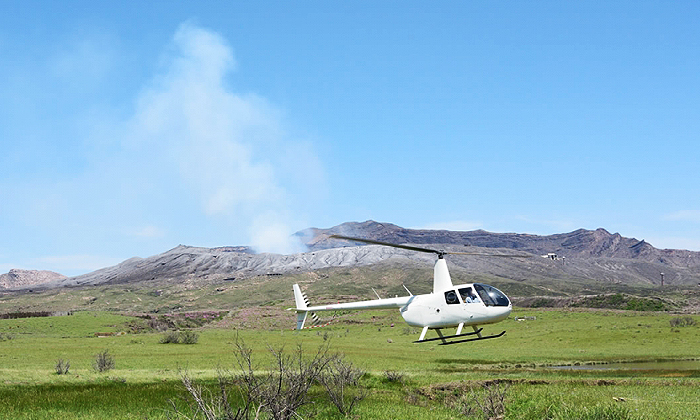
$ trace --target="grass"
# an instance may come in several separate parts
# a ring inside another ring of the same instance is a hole
[[[328,328],[292,332],[293,314],[285,311],[282,303],[268,308],[276,316],[258,320],[263,327],[231,328],[238,320],[229,316],[197,331],[200,335],[197,345],[171,346],[160,344],[162,333],[156,332],[95,337],[95,333],[120,333],[142,319],[109,312],[75,312],[73,316],[0,320],[0,332],[13,337],[0,343],[0,418],[15,419],[145,419],[165,418],[168,401],[183,395],[177,369],[186,368],[192,376],[213,386],[219,368],[234,367],[234,340],[241,338],[254,350],[254,359],[263,367],[270,360],[267,346],[293,348],[298,342],[311,351],[330,340],[332,351],[343,353],[349,361],[368,372],[361,383],[372,390],[352,414],[364,419],[405,418],[464,418],[454,400],[467,397],[484,381],[496,379],[511,381],[506,419],[596,418],[667,419],[700,418],[700,371],[562,371],[543,368],[547,365],[639,360],[697,359],[700,326],[670,328],[671,314],[591,310],[548,310],[516,309],[513,314],[537,319],[517,322],[511,319],[487,328],[491,332],[508,331],[503,338],[460,345],[413,344],[418,332],[410,333],[397,311],[371,311],[346,314]],[[308,408],[307,417],[333,419],[340,418],[319,387],[313,389],[319,403]],[[100,374],[91,369],[95,354],[107,349],[116,358],[116,368]],[[56,375],[54,365],[59,357],[71,361],[70,374]],[[386,370],[402,373],[405,380],[393,382],[386,379]],[[625,398],[624,404],[613,400],[619,397]]]

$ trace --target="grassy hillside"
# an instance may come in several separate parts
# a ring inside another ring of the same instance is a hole
[[[290,320],[248,315],[248,328],[241,328],[236,312],[196,330],[200,335],[197,345],[160,344],[164,332],[147,332],[98,337],[94,333],[129,332],[134,323],[145,322],[142,318],[103,312],[77,312],[72,316],[0,320],[0,378],[0,418],[25,419],[63,419],[166,418],[169,401],[185,395],[178,379],[178,369],[185,368],[196,378],[212,385],[220,368],[234,369],[234,341],[242,338],[253,350],[254,359],[263,370],[270,360],[268,347],[293,349],[298,343],[310,352],[329,342],[332,350],[368,372],[360,383],[373,392],[357,406],[359,418],[426,418],[461,418],[459,401],[470,398],[472,391],[482,393],[480,383],[497,379],[512,383],[507,395],[508,418],[529,419],[564,418],[584,414],[582,410],[613,411],[630,419],[686,419],[700,416],[700,370],[665,371],[565,371],[549,369],[548,365],[638,360],[685,359],[698,357],[697,344],[700,340],[700,330],[697,326],[670,328],[671,315],[628,312],[519,309],[513,315],[528,317],[527,321],[508,320],[487,328],[492,331],[508,330],[505,336],[496,340],[449,346],[412,343],[418,332],[404,325],[397,311],[371,311],[343,315],[327,328],[297,332],[290,330]],[[317,403],[304,414],[324,419],[341,418],[327,401],[320,386],[312,390]],[[97,374],[91,367],[95,355],[107,348],[115,358],[115,369]],[[68,375],[56,375],[54,368],[58,358],[70,360],[71,367]],[[625,397],[629,411],[619,412],[613,397]],[[385,371],[398,372],[404,381],[388,382]]]

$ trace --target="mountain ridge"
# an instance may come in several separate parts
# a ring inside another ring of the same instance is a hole
[[[303,238],[313,237],[306,242],[310,250],[315,250],[342,246],[340,241],[326,238],[333,234],[360,237],[393,243],[434,244],[473,246],[487,248],[505,248],[523,251],[538,255],[553,253],[563,257],[601,257],[631,259],[640,258],[645,261],[681,267],[700,266],[700,252],[671,249],[657,249],[644,240],[623,237],[618,233],[612,234],[602,227],[594,230],[578,229],[571,232],[543,236],[539,235],[516,233],[497,233],[481,230],[463,231],[407,229],[388,223],[380,223],[369,220],[364,222],[349,222],[327,229],[310,228],[297,235]]]
[[[659,250],[643,240],[622,237],[618,232],[613,234],[602,228],[594,230],[579,229],[572,232],[545,236],[519,233],[495,233],[482,230],[464,231],[409,229],[392,224],[368,220],[363,222],[347,222],[327,229],[309,228],[295,234],[308,248],[307,252],[287,255],[263,253],[257,254],[246,246],[229,246],[208,248],[180,245],[160,254],[144,258],[135,257],[116,265],[75,277],[53,278],[40,284],[14,284],[3,289],[48,289],[62,287],[77,287],[102,284],[126,284],[157,281],[175,283],[192,282],[197,283],[220,282],[267,275],[283,275],[344,267],[366,266],[393,259],[401,265],[425,264],[429,268],[435,256],[395,248],[357,243],[331,238],[332,233],[399,244],[414,244],[441,250],[464,251],[482,250],[484,254],[497,249],[533,256],[557,256],[553,259],[538,258],[494,260],[482,257],[466,256],[451,256],[448,262],[470,276],[486,275],[516,281],[541,281],[545,279],[564,282],[599,281],[626,284],[656,284],[661,272],[665,272],[667,284],[690,285],[700,282],[700,252],[681,250]]]

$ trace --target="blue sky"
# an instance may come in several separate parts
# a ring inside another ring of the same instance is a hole
[[[298,252],[288,236],[299,229],[372,219],[406,227],[548,234],[601,227],[666,248],[700,249],[700,137],[700,5],[696,2],[465,2],[127,2],[4,2],[0,19],[0,233],[0,273],[12,268],[47,269],[74,276],[136,256],[146,257],[182,244],[201,246],[252,245],[265,252]]]

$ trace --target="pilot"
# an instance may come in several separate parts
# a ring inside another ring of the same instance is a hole
[[[462,300],[466,303],[474,303],[479,302],[478,296],[476,294],[471,287],[467,287],[469,288],[460,289],[460,294],[462,298]]]
[[[460,292],[460,294],[464,303],[472,303],[471,294],[471,288],[464,288],[459,290]]]

